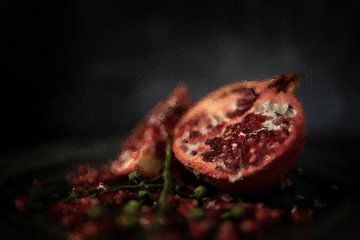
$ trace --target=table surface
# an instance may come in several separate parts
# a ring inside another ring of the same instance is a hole
[[[265,239],[269,237],[276,239],[311,239],[325,238],[330,239],[356,239],[360,237],[359,223],[360,205],[359,188],[357,184],[359,178],[358,174],[359,162],[353,160],[351,139],[346,139],[333,141],[322,139],[308,139],[303,153],[298,165],[302,167],[306,175],[307,181],[294,184],[298,192],[305,196],[318,197],[324,190],[323,188],[331,184],[338,184],[341,190],[335,201],[329,202],[327,207],[321,211],[321,215],[314,223],[306,227],[286,225],[271,235],[261,236]],[[47,185],[54,186],[65,184],[64,177],[66,173],[80,163],[101,164],[111,161],[117,155],[121,139],[116,137],[94,138],[73,139],[43,144],[31,149],[26,149],[13,153],[1,155],[0,178],[1,188],[6,184],[12,184],[15,188],[36,177],[44,180]],[[34,239],[46,239],[50,237],[54,239],[64,239],[64,230],[54,222],[50,222],[42,215],[27,217],[22,217],[11,214],[3,208],[6,217],[1,219],[0,229],[6,237],[11,235],[11,239],[26,239],[30,237]],[[275,198],[280,197],[271,195],[263,197]]]

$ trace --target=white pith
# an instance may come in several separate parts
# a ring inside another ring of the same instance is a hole
[[[188,144],[187,147],[187,154],[192,154],[193,151],[196,151],[194,152],[198,151],[200,144],[201,143],[197,143],[195,144]]]
[[[239,171],[238,173],[231,175],[228,176],[228,178],[229,182],[233,183],[237,181],[242,179],[243,176],[242,171]]]
[[[278,125],[274,123],[278,116],[278,114],[285,116],[287,118],[293,118],[296,114],[296,110],[291,106],[285,103],[280,104],[268,101],[258,106],[257,106],[254,113],[260,115],[267,116],[269,120],[267,120],[262,124],[266,130],[273,131],[277,131],[281,129],[287,127],[282,124]],[[286,130],[291,131],[291,127],[290,127]]]
[[[133,154],[132,153],[131,151],[125,151],[121,154],[120,159],[122,160],[122,164],[118,166],[122,169],[125,169],[130,166],[130,165],[134,163],[131,161],[127,161],[125,160],[131,159]]]

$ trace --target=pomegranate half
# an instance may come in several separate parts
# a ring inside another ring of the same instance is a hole
[[[304,145],[305,133],[305,123],[303,107],[300,102],[294,95],[298,82],[298,76],[289,74],[283,75],[262,81],[245,81],[225,86],[211,93],[193,106],[180,120],[177,124],[174,131],[173,150],[176,157],[184,166],[206,181],[222,190],[237,192],[248,194],[260,192],[268,188],[287,177],[299,157]]]
[[[125,176],[132,172],[136,171],[140,173],[145,177],[152,177],[158,175],[162,166],[162,161],[164,158],[164,149],[166,138],[172,138],[174,126],[183,114],[189,107],[191,102],[187,87],[184,85],[179,85],[170,95],[167,99],[157,104],[147,115],[141,123],[135,128],[130,136],[123,142],[120,153],[115,161],[110,165],[111,172],[117,176]]]

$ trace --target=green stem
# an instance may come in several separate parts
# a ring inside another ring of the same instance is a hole
[[[171,145],[170,141],[167,141],[166,148],[166,156],[164,165],[164,169],[162,174],[164,182],[162,191],[160,195],[159,202],[159,207],[161,211],[165,211],[167,208],[167,202],[168,194],[171,188],[171,174],[170,170],[172,158],[171,153]]]

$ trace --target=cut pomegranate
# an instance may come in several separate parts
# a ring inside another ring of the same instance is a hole
[[[246,81],[226,86],[210,94],[192,107],[181,119],[175,127],[174,134],[173,150],[177,159],[184,165],[205,180],[223,190],[250,193],[262,191],[285,178],[297,160],[303,147],[305,135],[304,112],[301,104],[294,94],[298,81],[297,75],[284,74],[269,80],[261,81]]]
[[[112,173],[118,176],[123,176],[136,171],[140,172],[144,177],[152,177],[158,174],[162,166],[162,159],[164,159],[164,148],[165,142],[168,137],[172,137],[174,127],[178,120],[189,107],[191,102],[186,85],[181,85],[174,90],[167,99],[159,103],[134,130],[130,137],[126,139],[122,146],[121,151],[116,160],[112,163],[111,168]]]

